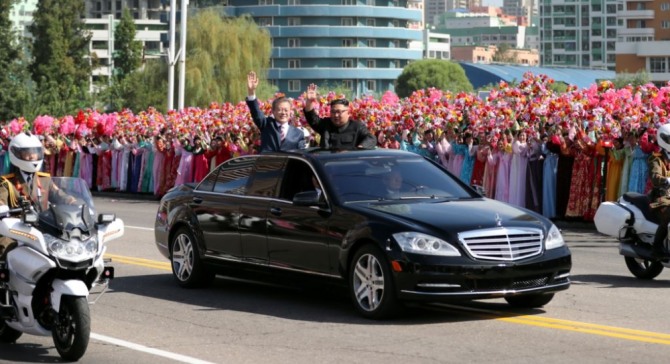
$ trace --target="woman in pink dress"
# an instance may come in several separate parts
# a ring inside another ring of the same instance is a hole
[[[498,150],[496,158],[497,162],[497,171],[495,191],[495,199],[504,202],[509,202],[509,188],[510,168],[512,156],[512,146],[504,140],[500,140],[498,143]]]
[[[512,157],[510,171],[510,183],[509,202],[520,207],[525,207],[526,187],[526,173],[528,161],[528,145],[526,141],[527,137],[526,132],[519,132],[516,139],[512,144]]]
[[[490,198],[494,198],[495,194],[496,181],[497,167],[497,154],[497,140],[495,138],[491,140],[490,146],[485,154],[485,163],[483,179],[483,185],[486,196]]]

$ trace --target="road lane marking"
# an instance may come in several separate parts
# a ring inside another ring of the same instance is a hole
[[[480,309],[457,305],[437,303],[435,306],[451,309],[455,311],[468,312],[473,315],[485,317],[499,321],[525,325],[542,327],[555,329],[623,339],[628,340],[666,345],[670,345],[670,334],[618,327],[581,322],[537,316],[525,315],[513,316],[507,313],[493,310]]]
[[[170,262],[163,262],[152,260],[140,258],[119,255],[111,254],[105,254],[105,258],[111,258],[113,262],[118,262],[127,264],[140,266],[162,270],[171,271],[171,266]]]
[[[129,349],[146,353],[186,363],[201,364],[214,364],[214,363],[175,353],[153,348],[123,340],[114,338],[99,334],[91,333],[89,337],[95,340],[109,343],[113,345],[124,347]]]
[[[152,231],[155,229],[153,228],[141,227],[137,226],[125,225],[125,228],[135,229],[139,230]]]
[[[642,342],[666,345],[670,345],[670,334],[661,333],[632,329],[573,321],[528,315],[512,316],[510,314],[498,311],[449,304],[437,303],[432,306],[476,315],[504,322],[556,329],[559,330],[569,331]],[[110,254],[104,255],[114,260],[112,261],[162,270],[171,271],[171,266],[169,262],[161,262],[153,260]]]

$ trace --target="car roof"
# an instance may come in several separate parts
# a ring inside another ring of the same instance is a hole
[[[422,156],[411,152],[394,149],[387,149],[383,148],[373,149],[341,150],[336,150],[316,148],[308,148],[310,149],[262,153],[261,155],[291,155],[300,156],[312,160],[317,160],[322,163],[334,160],[345,160],[355,158],[386,157],[406,158],[411,157],[422,158]]]

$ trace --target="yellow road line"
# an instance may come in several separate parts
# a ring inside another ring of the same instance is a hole
[[[113,262],[117,262],[134,265],[157,269],[171,271],[171,266],[169,262],[161,262],[153,260],[132,257],[110,254],[105,254],[105,258],[112,258]]]
[[[500,321],[511,323],[555,329],[622,339],[650,343],[666,345],[670,345],[670,334],[596,324],[530,315],[515,316],[492,310],[474,309],[464,306],[439,304],[440,307]],[[105,258],[112,258],[114,262],[140,266],[167,271],[171,271],[171,266],[169,262],[161,262],[153,260],[110,254],[106,254]]]

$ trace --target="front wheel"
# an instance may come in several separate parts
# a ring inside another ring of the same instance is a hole
[[[664,267],[661,262],[635,258],[626,256],[625,258],[625,262],[630,272],[636,277],[640,279],[644,279],[649,280],[654,278],[658,276],[662,271]]]
[[[388,317],[394,314],[398,311],[399,306],[394,287],[393,278],[386,257],[381,253],[379,249],[372,245],[366,245],[357,251],[353,259],[351,268],[349,272],[349,286],[350,294],[353,304],[361,315],[367,318],[374,319],[380,319]]]
[[[0,342],[9,343],[15,343],[22,334],[22,332],[16,330],[8,326],[4,320],[0,320]]]
[[[214,274],[208,271],[201,260],[196,240],[191,232],[186,228],[182,228],[175,233],[171,243],[171,261],[173,276],[180,286],[186,288],[198,288],[208,285],[214,279]]]
[[[553,299],[554,295],[552,292],[548,294],[532,294],[513,296],[505,297],[505,299],[511,306],[519,308],[538,308],[543,306],[549,303]]]
[[[82,297],[64,296],[61,301],[60,309],[55,318],[52,330],[52,335],[55,346],[59,354],[64,360],[73,361],[79,360],[86,352],[90,336],[90,314],[88,302],[86,297]]]

